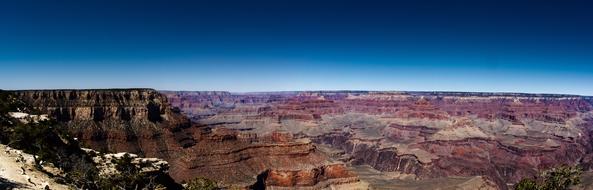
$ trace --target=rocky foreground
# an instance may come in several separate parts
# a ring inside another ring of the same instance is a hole
[[[196,177],[204,177],[217,181],[220,186],[229,188],[274,189],[369,189],[431,189],[435,188],[456,189],[507,189],[522,178],[535,175],[541,170],[561,165],[579,165],[589,171],[592,161],[591,130],[593,126],[593,98],[580,96],[491,93],[393,92],[344,91],[330,92],[293,92],[236,94],[225,92],[160,92],[149,89],[114,89],[110,90],[47,90],[13,91],[19,98],[59,121],[87,147],[106,152],[129,152],[144,157],[162,158],[170,164],[169,174],[178,182],[188,181]]]
[[[33,156],[22,151],[10,148],[5,145],[0,144],[0,189],[42,189],[47,188],[57,190],[66,190],[71,188],[66,185],[58,183],[53,178],[42,172],[37,170],[34,166],[34,161]],[[56,168],[50,168],[54,170]]]

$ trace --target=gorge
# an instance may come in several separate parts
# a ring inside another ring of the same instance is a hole
[[[212,179],[227,188],[270,189],[414,189],[420,187],[454,189],[508,189],[523,178],[536,175],[539,171],[562,165],[577,165],[589,172],[593,162],[591,135],[593,124],[593,98],[584,96],[539,94],[501,93],[348,91],[318,91],[247,93],[175,91],[158,91],[150,89],[91,89],[87,90],[40,90],[10,91],[20,99],[61,122],[68,132],[80,139],[84,146],[103,152],[129,152],[145,157],[162,158],[170,164],[170,177],[181,183],[197,177]]]

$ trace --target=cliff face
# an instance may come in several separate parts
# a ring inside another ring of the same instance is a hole
[[[129,90],[111,89],[105,90],[41,90],[19,91],[14,92],[20,99],[63,123],[71,133],[81,139],[83,143],[97,150],[115,152],[126,152],[137,153],[145,156],[166,158],[174,155],[183,147],[192,146],[196,142],[188,135],[179,130],[190,125],[189,121],[183,116],[175,112],[170,108],[166,98],[156,91],[149,89],[133,89]]]
[[[344,167],[342,163],[331,161],[326,156],[315,151],[315,147],[310,140],[294,138],[290,135],[281,133],[267,134],[246,133],[220,128],[212,128],[208,125],[194,124],[176,108],[171,107],[167,97],[152,89],[105,89],[103,90],[43,90],[13,91],[20,99],[63,123],[70,133],[78,138],[88,147],[96,150],[112,152],[126,152],[164,159],[170,164],[170,174],[177,182],[188,181],[196,177],[206,177],[226,185],[244,187],[276,186],[290,188],[294,186],[318,189],[328,188],[338,183],[342,185],[359,182],[357,177],[347,172],[329,172],[338,170],[332,168]],[[189,95],[198,95],[208,97],[209,104],[222,107],[219,111],[230,110],[219,103],[229,100],[221,98],[230,94],[222,93],[189,93]],[[291,180],[290,184],[272,182],[278,175],[271,175],[279,172],[294,172],[299,175],[285,176],[282,180]],[[171,98],[171,101],[180,104],[186,100]],[[306,178],[302,175],[313,175]],[[187,108],[193,106],[179,106]]]
[[[99,122],[106,120],[133,121],[134,120],[148,120],[152,122],[156,122],[169,119],[166,117],[171,114],[168,108],[166,98],[156,91],[149,89],[136,89],[124,90],[115,89],[111,90],[62,90],[16,91],[15,93],[23,100],[31,104],[45,112],[49,113],[60,121],[65,122],[81,120],[91,120]]]
[[[524,177],[535,175],[540,170],[564,164],[578,164],[589,170],[593,160],[592,149],[593,106],[591,97],[564,95],[501,93],[423,92],[386,92],[336,91],[332,92],[294,92],[245,94],[194,92],[165,92],[166,97],[177,100],[172,104],[180,107],[183,113],[192,116],[192,120],[200,125],[236,130],[246,133],[268,134],[277,131],[284,131],[300,138],[308,138],[319,144],[328,144],[345,152],[338,159],[354,165],[369,165],[378,170],[410,174],[422,179],[452,176],[482,176],[493,181],[502,189]],[[282,174],[289,177],[293,174]]]

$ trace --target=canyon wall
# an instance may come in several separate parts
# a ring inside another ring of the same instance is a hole
[[[246,133],[266,134],[284,132],[344,151],[337,159],[352,165],[369,165],[380,171],[415,175],[417,179],[428,179],[452,176],[481,176],[496,183],[499,189],[506,189],[524,177],[531,177],[540,170],[564,164],[581,166],[590,171],[592,160],[591,129],[593,125],[593,98],[589,97],[570,95],[503,93],[422,92],[320,91],[316,92],[249,93],[238,94],[219,92],[162,92],[170,99],[177,100],[171,103],[199,125],[229,129]]]
[[[189,127],[191,121],[170,108],[166,98],[156,91],[149,89],[108,89],[104,90],[39,90],[17,91],[13,92],[21,99],[41,111],[63,123],[70,132],[88,146],[100,151],[137,153],[143,156],[164,158],[173,157],[184,147],[192,146],[196,141],[189,135],[185,134],[181,129]]]
[[[163,158],[171,164],[170,175],[179,182],[190,180],[196,177],[210,178],[228,187],[289,189],[293,188],[314,189],[355,187],[365,189],[358,176],[362,174],[352,170],[351,166],[369,166],[381,172],[407,176],[423,181],[447,180],[451,183],[456,182],[455,176],[465,176],[467,180],[480,179],[480,186],[488,187],[491,181],[499,189],[506,189],[524,177],[529,177],[544,169],[564,164],[580,166],[590,171],[593,161],[591,137],[593,125],[593,98],[584,96],[493,93],[336,91],[263,93],[196,92],[160,92],[150,89],[106,89],[102,90],[41,90],[13,91],[20,99],[61,122],[64,127],[88,147],[105,152],[130,152],[146,157]],[[319,148],[326,145],[328,150]]]
[[[203,177],[211,179],[226,187],[252,188],[259,189],[268,187],[283,188],[318,189],[332,188],[337,185],[359,184],[358,178],[346,170],[341,162],[331,160],[326,156],[316,151],[315,145],[309,139],[293,138],[291,134],[281,133],[262,134],[252,133],[241,133],[233,130],[192,123],[185,115],[181,114],[179,108],[170,106],[168,98],[153,89],[92,89],[88,90],[39,90],[11,91],[20,99],[62,123],[63,127],[76,137],[87,147],[104,152],[128,152],[148,157],[164,158],[170,165],[169,173],[178,182],[188,181],[196,177]],[[214,100],[218,93],[206,93]],[[220,111],[229,110],[221,104],[215,104],[221,107]],[[171,98],[177,104],[183,101]],[[192,106],[179,106],[185,109]]]

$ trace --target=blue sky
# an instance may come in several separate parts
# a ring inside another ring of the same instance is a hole
[[[0,89],[75,88],[111,88],[144,87],[168,90],[274,91],[281,90],[402,90],[561,93],[593,95],[593,4],[586,1],[503,1],[406,1],[298,1],[294,0],[276,1],[72,1],[0,1]]]

